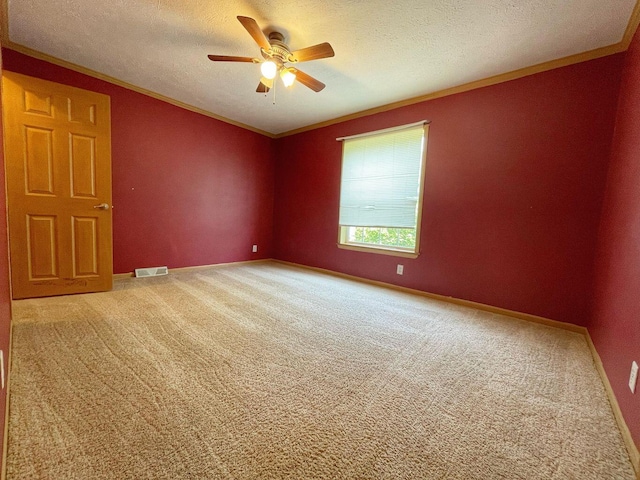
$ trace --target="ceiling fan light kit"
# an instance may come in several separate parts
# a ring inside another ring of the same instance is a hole
[[[272,61],[271,60],[267,60],[261,64],[261,71],[263,76],[268,79],[274,79],[276,75],[278,70],[278,66]]]
[[[291,68],[283,68],[280,73],[281,78],[285,87],[290,87],[294,83],[296,79],[296,75],[293,72]]]
[[[268,93],[274,86],[274,80],[279,73],[285,87],[289,87],[297,81],[314,91],[319,92],[325,88],[325,84],[297,69],[286,64],[291,63],[297,63],[331,57],[335,55],[331,45],[327,42],[291,52],[289,48],[284,42],[284,36],[279,32],[270,32],[268,39],[260,28],[255,20],[249,17],[239,16],[237,18],[261,49],[261,54],[265,61],[261,62],[258,58],[219,55],[207,55],[211,61],[223,61],[253,63],[261,63],[262,78],[256,90],[259,93]]]

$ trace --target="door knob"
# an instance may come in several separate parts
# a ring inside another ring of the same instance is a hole
[[[109,205],[106,203],[101,203],[103,204],[95,205],[93,207],[94,209],[107,210],[109,209]]]

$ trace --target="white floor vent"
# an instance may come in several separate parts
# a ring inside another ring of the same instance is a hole
[[[135,277],[146,277],[166,275],[168,274],[168,266],[164,266],[160,267],[145,268],[135,269]]]

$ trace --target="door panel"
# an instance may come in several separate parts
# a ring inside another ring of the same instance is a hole
[[[72,134],[70,138],[70,160],[72,187],[72,196],[96,199],[96,173],[95,164],[96,160],[95,151],[95,138],[79,135]]]
[[[53,194],[53,130],[30,127],[24,127],[25,137],[24,141],[26,150],[25,155],[24,172],[26,179],[26,194]]]
[[[52,117],[52,100],[51,95],[44,93],[27,90],[25,88],[24,93],[24,110],[26,113],[37,114]]]
[[[96,105],[89,100],[78,98],[73,99],[69,98],[67,104],[68,122],[87,125],[96,125]]]
[[[40,279],[45,279],[52,280],[58,278],[58,255],[56,225],[56,216],[45,216],[27,215],[27,243],[29,274],[29,280]]]
[[[98,219],[86,217],[73,217],[73,253],[74,277],[98,276],[99,251],[98,232]]]
[[[112,218],[110,209],[95,208],[101,205],[111,206],[110,98],[104,95],[4,71],[3,80],[3,118],[4,124],[12,287],[14,298],[23,298],[109,290],[112,283]]]

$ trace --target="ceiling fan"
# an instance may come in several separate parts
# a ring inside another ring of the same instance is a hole
[[[271,32],[267,38],[255,20],[249,17],[239,16],[237,18],[261,49],[262,61],[258,58],[220,55],[208,55],[209,59],[213,61],[243,62],[252,63],[261,63],[262,78],[255,92],[266,93],[274,86],[274,80],[279,73],[285,86],[291,86],[296,80],[315,92],[319,92],[325,88],[325,84],[294,67],[286,65],[290,63],[294,64],[306,61],[315,60],[335,56],[334,52],[330,44],[326,42],[298,50],[292,52],[284,42],[284,36],[277,31]]]

